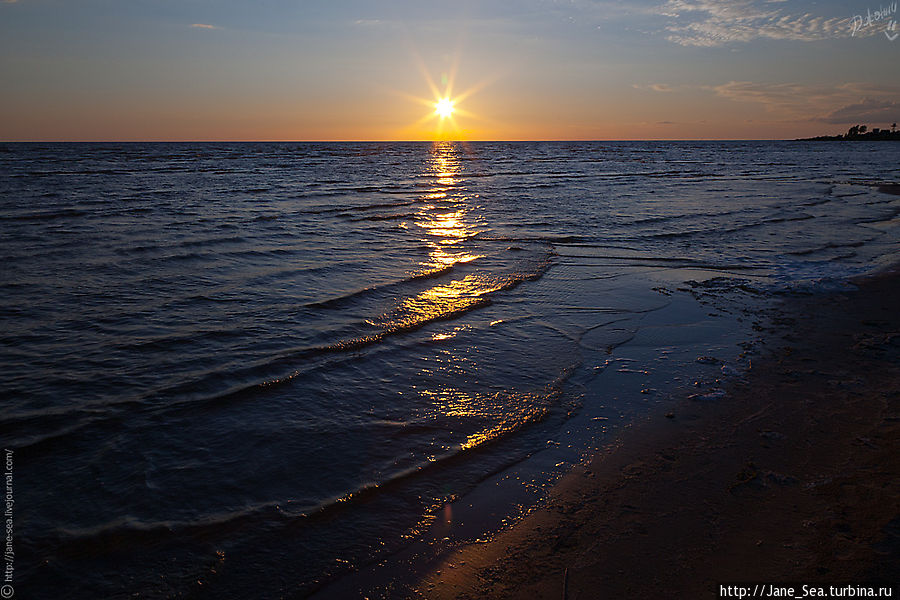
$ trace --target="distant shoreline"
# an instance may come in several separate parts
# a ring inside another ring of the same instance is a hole
[[[846,138],[842,136],[822,136],[811,138],[800,138],[790,141],[846,141],[850,142],[863,141],[900,141],[900,134],[892,137],[853,138]]]
[[[874,129],[871,131],[866,131],[866,127],[857,126],[848,130],[848,133],[831,136],[826,135],[809,138],[800,138],[793,141],[900,141],[900,131],[883,129]]]

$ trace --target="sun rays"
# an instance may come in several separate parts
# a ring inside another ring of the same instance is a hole
[[[459,61],[458,55],[453,61],[448,71],[443,73],[440,78],[441,88],[437,85],[420,57],[414,53],[416,62],[432,97],[426,98],[403,94],[408,99],[427,107],[429,111],[409,127],[419,130],[427,124],[434,122],[434,129],[428,132],[434,140],[464,139],[466,133],[460,124],[463,119],[479,119],[474,114],[459,106],[473,94],[485,86],[484,82],[472,87],[458,94],[454,94],[454,87]]]

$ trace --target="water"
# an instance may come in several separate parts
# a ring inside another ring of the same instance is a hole
[[[342,574],[405,548],[433,524],[443,506],[513,465],[532,464],[534,473],[563,469],[547,442],[563,431],[583,432],[568,448],[573,455],[603,441],[608,414],[624,423],[643,408],[622,380],[630,377],[659,403],[676,381],[693,378],[696,357],[720,339],[735,347],[752,307],[783,294],[831,289],[897,259],[900,199],[876,192],[872,183],[898,180],[900,149],[889,143],[598,142],[594,143],[8,144],[0,147],[2,439],[15,453],[16,584],[29,597],[54,599],[63,588],[72,597],[302,597]]]

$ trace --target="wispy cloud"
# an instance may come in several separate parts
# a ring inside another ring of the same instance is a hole
[[[900,86],[889,84],[851,83],[835,86],[783,83],[777,84],[733,81],[711,89],[719,96],[741,102],[750,102],[762,104],[768,112],[776,114],[786,119],[823,122],[835,124],[858,123],[884,123],[897,121],[900,117]]]
[[[14,3],[18,2],[18,0],[0,0],[0,3]]]
[[[194,28],[207,29],[217,29],[219,28],[215,26],[210,24],[197,23],[195,23],[190,25],[190,27]]]
[[[652,91],[662,93],[670,93],[674,91],[674,89],[671,85],[663,83],[655,83],[646,85],[638,84],[632,84],[635,89]]]
[[[667,0],[660,12],[671,20],[666,26],[668,40],[684,46],[714,47],[734,43],[744,43],[759,39],[786,40],[808,42],[837,37],[848,37],[851,32],[851,17],[847,16],[829,18],[808,13],[800,14],[787,14],[780,6],[784,0],[737,0],[728,2],[721,0]]]
[[[882,100],[870,98],[865,98],[858,102],[841,107],[823,116],[823,121],[836,124],[845,123],[888,123],[900,120],[900,103],[892,100]]]

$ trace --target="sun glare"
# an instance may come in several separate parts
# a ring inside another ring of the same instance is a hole
[[[433,140],[460,140],[465,138],[470,132],[460,126],[459,119],[468,120],[479,118],[464,108],[466,99],[483,87],[485,82],[460,92],[454,89],[457,59],[447,72],[441,73],[440,89],[419,56],[413,55],[431,94],[424,97],[411,95],[401,92],[399,94],[414,102],[428,107],[429,111],[409,127],[404,135],[412,134],[408,139],[419,139],[426,136]],[[433,128],[430,132],[424,129],[429,122],[433,122]]]
[[[453,101],[446,97],[445,97],[438,100],[435,104],[435,112],[442,118],[447,118],[451,116],[454,110]]]

